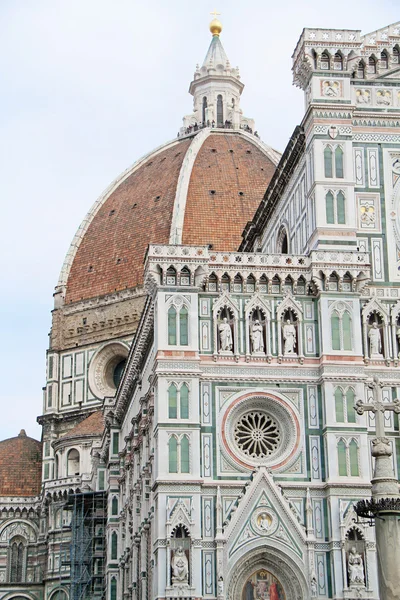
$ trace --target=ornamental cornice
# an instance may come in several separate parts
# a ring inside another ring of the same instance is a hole
[[[122,422],[132,396],[135,386],[139,379],[143,364],[146,359],[148,345],[150,344],[153,333],[154,323],[154,305],[151,298],[147,298],[140,322],[137,329],[134,342],[131,347],[123,377],[117,392],[115,404],[115,417]]]

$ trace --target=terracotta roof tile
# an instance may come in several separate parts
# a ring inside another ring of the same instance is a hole
[[[193,139],[185,139],[149,158],[114,190],[95,215],[81,241],[71,267],[67,283],[66,302],[74,302],[141,285],[143,276],[143,261],[149,243],[168,244],[178,178],[187,151]],[[229,133],[211,133],[200,149],[191,173],[185,212],[182,243],[192,245],[212,244],[214,249],[236,251],[242,241],[241,234],[247,222],[251,220],[262,199],[276,167],[257,145],[244,136],[233,131]]]
[[[103,415],[101,410],[98,410],[87,417],[62,436],[62,439],[66,439],[71,438],[90,435],[94,436],[97,435],[102,435],[104,428],[104,420]]]
[[[191,174],[186,204],[182,243],[189,245],[205,245],[212,244],[214,250],[236,251],[242,240],[242,232],[248,221],[252,219],[260,203],[275,170],[275,166],[256,145],[242,136],[213,134],[206,139],[199,152]]]
[[[170,227],[176,190],[180,169],[191,140],[187,139],[148,159],[140,168],[132,173],[109,197],[96,214],[84,236],[72,264],[67,284],[66,302],[73,302],[137,286],[143,282],[143,263],[146,250],[150,242],[164,244],[169,243]]]
[[[40,493],[41,485],[42,453],[42,446],[41,442],[27,436],[25,430],[21,430],[20,434],[16,437],[0,441],[0,496],[6,497],[11,496],[21,497],[28,496],[36,496]]]

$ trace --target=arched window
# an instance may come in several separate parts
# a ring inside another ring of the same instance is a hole
[[[67,595],[65,591],[61,589],[57,590],[51,595],[51,600],[67,600]]]
[[[74,449],[72,449],[68,452],[67,459],[67,476],[71,477],[72,476],[76,476],[80,474],[80,456],[78,450]]]
[[[111,513],[113,516],[118,515],[118,498],[113,496],[112,501]]]
[[[218,289],[218,280],[216,275],[214,274],[216,273],[211,273],[208,279],[208,291],[212,292],[216,292]]]
[[[399,64],[400,62],[400,50],[398,46],[396,45],[393,49],[392,58],[392,62],[396,64]]]
[[[177,321],[176,316],[177,316],[175,307],[171,306],[168,311],[168,344],[171,345],[176,345],[177,341],[176,329]]]
[[[171,418],[176,419],[178,415],[177,414],[177,388],[175,384],[171,384],[169,387],[168,392],[168,414],[169,418]]]
[[[233,287],[233,291],[239,293],[241,293],[243,290],[243,280],[240,274],[238,273],[237,273],[234,278]]]
[[[180,311],[179,314],[179,318],[180,340],[180,345],[183,346],[187,346],[188,344],[188,312],[185,306],[183,306]]]
[[[24,581],[25,561],[25,541],[21,538],[17,537],[12,540],[10,546],[9,554],[10,558],[10,583],[20,583]]]
[[[326,216],[326,224],[346,224],[346,214],[345,197],[343,191],[341,190],[333,192],[330,189],[326,194],[325,198]]]
[[[341,71],[343,70],[343,58],[340,52],[337,52],[334,56],[334,70]]]
[[[356,423],[356,413],[354,409],[355,399],[355,393],[353,388],[349,388],[345,391],[340,387],[336,387],[334,393],[335,403],[335,407],[336,423]]]
[[[332,149],[330,146],[326,146],[324,150],[324,165],[325,177],[328,178],[332,178],[333,176],[333,154]]]
[[[336,178],[343,178],[344,176],[343,159],[344,154],[342,148],[338,145],[335,150],[335,168]]]
[[[354,388],[349,388],[346,392],[346,396],[347,420],[348,423],[356,423],[356,412],[354,408],[355,400],[355,393],[353,389]]]
[[[175,286],[177,282],[177,275],[176,271],[174,267],[169,267],[166,272],[166,284]]]
[[[326,220],[327,224],[334,224],[335,222],[334,200],[334,198],[333,194],[330,190],[326,195],[325,197],[326,209]]]
[[[118,556],[118,536],[116,532],[114,530],[111,535],[111,560],[117,560]]]
[[[281,253],[284,254],[288,254],[288,239],[286,231],[282,239],[281,246]]]
[[[337,446],[338,460],[338,470],[339,476],[347,476],[347,450],[345,442],[342,440],[340,440]]]
[[[349,452],[350,472],[350,476],[353,476],[358,477],[359,475],[359,467],[358,450],[358,446],[355,440],[352,440],[349,445]]]
[[[317,70],[318,68],[318,57],[317,53],[313,48],[312,53],[312,57],[314,70]]]
[[[280,294],[281,282],[278,276],[276,274],[272,279],[271,285],[273,294]]]
[[[180,391],[180,418],[183,419],[188,419],[189,417],[189,392],[188,387],[185,383],[181,386]]]
[[[206,117],[207,101],[207,97],[203,97],[202,106],[202,120],[203,124],[206,124]]]
[[[343,392],[341,388],[337,387],[334,394],[335,400],[335,410],[336,422],[339,423],[343,423],[344,421],[344,409]]]
[[[247,278],[246,283],[246,291],[250,293],[254,292],[255,291],[255,287],[256,281],[253,275],[249,275]]]
[[[361,60],[358,65],[357,70],[357,78],[360,79],[365,79],[365,64],[363,60]]]
[[[332,350],[340,350],[341,348],[340,335],[340,321],[339,314],[335,311],[334,311],[331,316],[331,332],[332,346]]]
[[[337,217],[337,223],[340,224],[345,224],[346,221],[345,216],[345,199],[344,195],[342,191],[338,191],[336,199]]]
[[[178,473],[178,467],[177,444],[177,440],[175,436],[171,436],[169,440],[168,447],[169,445],[169,473]]]
[[[346,310],[342,316],[341,322],[342,328],[342,349],[346,351],[352,351],[352,343],[351,338],[352,340],[351,329],[352,327],[350,314]]]
[[[183,267],[181,270],[180,275],[180,285],[182,286],[186,286],[190,285],[190,271],[187,267]]]
[[[388,54],[384,49],[381,53],[381,65],[382,69],[388,69],[389,65],[389,58]]]
[[[112,577],[111,581],[110,590],[110,600],[117,600],[117,581],[115,577]]]
[[[340,310],[342,311],[333,310],[331,314],[331,336],[332,350],[352,351],[352,322],[350,314],[347,310]]]
[[[217,127],[222,127],[224,126],[223,107],[223,100],[222,95],[218,95],[217,98]]]
[[[368,72],[371,76],[372,75],[377,73],[377,63],[376,59],[372,56],[370,56],[368,60]]]
[[[224,274],[221,279],[221,290],[224,291],[230,291],[230,279],[227,273],[224,273]]]
[[[180,459],[181,466],[181,470],[180,468],[181,473],[189,473],[190,471],[189,452],[189,441],[188,436],[184,435],[181,440],[180,446],[181,454],[181,461]]]
[[[323,52],[321,55],[321,69],[324,70],[330,70],[330,57],[328,53],[327,52]]]

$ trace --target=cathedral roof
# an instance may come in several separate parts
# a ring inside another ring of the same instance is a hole
[[[102,435],[104,428],[104,420],[102,410],[98,410],[93,413],[89,416],[84,419],[65,434],[62,437],[63,440],[73,438],[85,436],[89,436]]]
[[[216,250],[234,251],[240,246],[243,227],[253,216],[273,175],[279,154],[261,142],[258,137],[244,131],[204,128],[196,133],[170,142],[150,153],[122,174],[97,201],[79,228],[68,253],[60,276],[59,285],[65,293],[65,302],[70,303],[142,285],[144,257],[149,243],[169,244],[211,245]]]
[[[238,70],[231,67],[219,36],[223,27],[216,18],[210,24],[212,39],[202,67],[197,68],[189,90],[193,98],[193,113],[184,117],[183,124],[177,139],[163,145],[141,159],[116,179],[93,206],[79,228],[64,262],[57,289],[67,304],[141,286],[143,279],[143,261],[149,244],[165,244],[208,245],[215,250],[235,251],[240,246],[243,227],[252,218],[262,199],[280,158],[279,153],[261,142],[258,136],[254,134],[254,121],[244,116],[240,106],[240,97],[244,86],[240,79]]]
[[[225,67],[227,62],[229,62],[225,51],[223,47],[220,39],[218,35],[214,35],[212,39],[207,53],[203,63],[203,66],[207,68],[211,66],[215,68],[219,65]]]
[[[25,430],[22,429],[18,436],[0,441],[0,496],[5,497],[23,497],[36,496],[40,493],[41,485],[42,457],[42,446],[41,442],[27,436]]]

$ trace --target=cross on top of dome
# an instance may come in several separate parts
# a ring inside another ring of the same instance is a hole
[[[214,16],[213,20],[211,22],[209,27],[211,32],[213,36],[219,36],[222,30],[222,26],[221,22],[217,19],[217,16],[220,16],[221,13],[218,13],[215,8],[214,11],[210,14]]]

